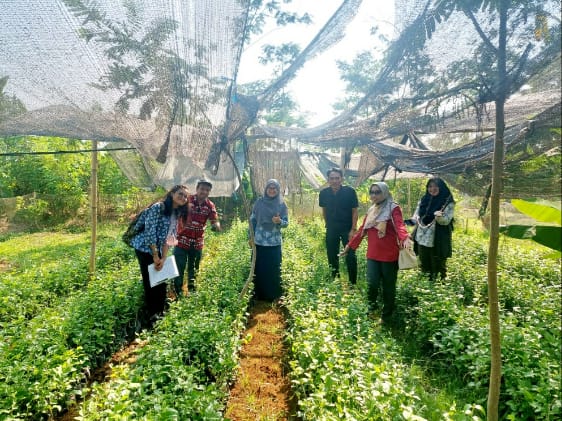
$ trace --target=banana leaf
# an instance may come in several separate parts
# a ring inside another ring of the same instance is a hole
[[[510,237],[518,239],[531,239],[536,242],[551,249],[558,251],[562,251],[562,227],[558,226],[522,225],[509,225],[507,226],[500,227],[500,232]]]
[[[562,225],[562,214],[561,210],[550,206],[534,203],[518,199],[513,199],[511,202],[516,209],[540,222],[549,223],[554,223],[558,225]]]

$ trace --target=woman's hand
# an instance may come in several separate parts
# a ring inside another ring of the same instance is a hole
[[[441,217],[443,216],[443,212],[439,210],[438,210],[434,212],[434,216],[437,217]]]
[[[346,245],[344,249],[338,254],[338,257],[344,257],[348,253],[350,248],[349,245]]]
[[[275,224],[281,224],[281,218],[278,212],[276,215],[272,217],[272,222]]]
[[[401,248],[411,248],[412,246],[412,242],[410,238],[409,237],[407,238],[401,242]]]
[[[154,266],[155,270],[159,271],[160,270],[162,269],[164,262],[164,258],[160,259],[157,255],[153,255]]]

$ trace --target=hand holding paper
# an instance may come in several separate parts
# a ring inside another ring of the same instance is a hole
[[[155,264],[148,265],[148,269],[151,288],[169,279],[172,279],[180,275],[175,261],[175,257],[173,255],[166,258],[162,267],[160,270],[156,270]]]

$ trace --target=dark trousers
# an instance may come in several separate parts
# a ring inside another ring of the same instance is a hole
[[[135,249],[136,254],[140,269],[143,283],[145,299],[145,307],[149,318],[160,315],[163,313],[166,307],[167,287],[166,281],[152,288],[151,288],[149,279],[148,266],[154,262],[151,254],[142,252]]]
[[[282,294],[281,276],[282,251],[281,246],[264,246],[256,245],[256,256],[254,282],[254,295],[257,300],[262,300],[271,302],[280,298]]]
[[[188,292],[195,292],[195,279],[197,275],[202,254],[202,250],[197,250],[193,248],[186,249],[175,246],[173,253],[176,259],[176,263],[178,268],[179,276],[173,280],[176,294],[178,296],[182,294],[182,290],[185,270],[187,263],[188,281]]]
[[[383,262],[367,259],[368,298],[371,309],[377,308],[377,300],[379,291],[382,287],[383,307],[381,317],[384,323],[389,321],[394,310],[395,305],[396,287],[398,268],[398,262]]]
[[[325,238],[327,252],[328,262],[331,268],[332,278],[339,276],[339,259],[338,255],[341,250],[348,242],[349,230],[340,231],[336,230],[326,230],[326,240]],[[349,250],[345,258],[350,284],[356,284],[357,278],[357,260],[355,250]]]
[[[442,279],[446,279],[446,259],[436,255],[434,247],[427,247],[419,244],[418,252],[420,261],[421,271],[429,275],[430,280],[435,280],[439,275]]]

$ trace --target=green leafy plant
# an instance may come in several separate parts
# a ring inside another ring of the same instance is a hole
[[[240,297],[240,291],[249,271],[249,253],[246,244],[246,225],[237,221],[228,232],[219,234],[211,233],[206,238],[206,252],[205,263],[199,274],[197,292],[184,299],[174,302],[164,318],[157,323],[154,331],[143,335],[147,342],[139,351],[135,363],[131,365],[124,364],[113,368],[111,381],[92,385],[90,396],[81,405],[79,420],[132,419],[195,419],[210,420],[221,419],[228,392],[228,386],[233,381],[238,364],[238,354],[249,296]]]
[[[529,239],[558,252],[550,256],[555,257],[559,257],[562,250],[562,214],[560,210],[550,206],[530,202],[518,199],[514,199],[511,203],[522,213],[533,218],[538,222],[542,222],[557,225],[541,225],[537,224],[529,225],[508,225],[500,228],[500,232],[510,237],[520,239]]]
[[[443,419],[447,420],[466,419],[478,420],[483,418],[482,406],[450,397],[439,398],[441,392],[446,397],[446,393],[423,388],[426,381],[421,374],[423,370],[416,366],[403,362],[401,346],[386,332],[379,329],[367,315],[367,303],[363,294],[365,285],[358,282],[357,291],[346,291],[345,281],[331,281],[327,262],[317,258],[323,251],[322,233],[323,229],[319,220],[307,221],[306,226],[290,227],[286,233],[283,263],[283,281],[286,292],[285,303],[288,311],[289,325],[287,337],[290,348],[289,361],[293,391],[298,399],[298,416],[305,420],[374,419]]]

